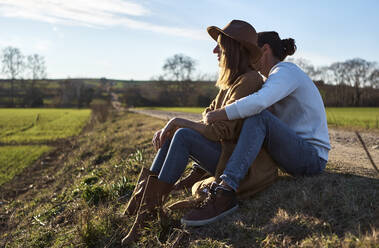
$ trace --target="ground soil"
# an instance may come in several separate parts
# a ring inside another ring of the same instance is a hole
[[[376,170],[370,161],[364,149],[355,132],[357,130],[350,130],[337,127],[329,127],[329,133],[331,146],[332,148],[329,154],[329,163],[345,165],[343,167],[351,167],[352,170],[363,168],[372,170]],[[358,131],[362,138],[377,168],[379,163],[379,131],[360,130]],[[148,115],[162,119],[169,119],[175,117],[180,117],[198,121],[201,117],[200,114],[172,112],[153,110],[142,110],[130,109],[134,112]]]

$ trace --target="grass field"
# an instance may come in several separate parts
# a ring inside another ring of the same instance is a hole
[[[146,116],[130,113],[111,113],[106,122],[97,124],[77,139],[70,150],[65,153],[50,166],[34,172],[35,181],[33,189],[4,204],[0,209],[0,247],[120,247],[120,241],[132,225],[134,218],[127,218],[121,214],[135,185],[135,181],[141,168],[150,166],[155,154],[151,141],[154,132],[164,125],[165,121]],[[215,248],[232,247],[378,247],[379,214],[376,202],[379,197],[379,181],[373,170],[360,170],[329,163],[325,173],[319,176],[304,178],[295,178],[282,174],[274,185],[254,197],[241,201],[237,212],[212,225],[196,228],[183,227],[180,223],[181,212],[174,212],[159,221],[154,221],[142,232],[140,240],[132,247],[211,247]],[[185,197],[190,193],[183,192],[170,194],[169,203]],[[49,181],[45,182],[44,175],[49,175]]]
[[[379,108],[326,108],[327,118],[328,124],[332,126],[343,127],[361,128],[370,129],[379,129]],[[171,111],[193,113],[202,113],[205,108],[193,107],[145,107],[136,109],[149,109],[167,111]]]
[[[69,109],[0,109],[0,142],[5,143],[12,143],[41,142],[54,140],[64,138],[78,134],[88,121],[91,111],[87,109],[83,110]]]
[[[0,185],[10,180],[16,175],[22,172],[24,168],[31,164],[43,154],[54,148],[42,144],[76,135],[77,135],[87,123],[92,110],[60,109],[0,109],[0,143],[6,144],[0,147]],[[34,145],[37,143],[42,145]]]
[[[26,167],[32,163],[36,160],[43,154],[51,150],[53,147],[45,146],[0,146],[0,185],[7,181],[11,179],[17,174],[18,174]]]
[[[329,124],[332,125],[346,127],[362,127],[368,129],[379,129],[379,108],[327,108],[327,119]]]

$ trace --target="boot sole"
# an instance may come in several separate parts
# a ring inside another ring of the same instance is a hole
[[[219,215],[212,218],[207,219],[203,220],[188,220],[181,218],[181,224],[183,224],[189,226],[201,226],[209,224],[214,222],[226,216],[227,215],[232,213],[238,209],[238,205],[236,205],[236,206],[224,212]]]

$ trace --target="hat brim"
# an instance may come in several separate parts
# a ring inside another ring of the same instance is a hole
[[[220,33],[221,33],[239,42],[249,51],[251,59],[250,63],[254,64],[258,62],[262,55],[262,52],[260,48],[254,44],[250,42],[239,40],[238,40],[226,33],[221,29],[215,26],[211,26],[207,28],[207,30],[208,34],[217,42],[218,37]]]

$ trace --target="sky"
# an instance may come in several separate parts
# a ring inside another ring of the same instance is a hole
[[[162,67],[167,58],[179,53],[192,57],[196,62],[196,74],[217,73],[218,69],[217,56],[212,53],[215,43],[206,32],[207,26],[217,26],[221,28],[234,19],[244,20],[253,25],[258,32],[276,30],[282,38],[295,38],[298,49],[293,57],[305,59],[317,66],[328,65],[335,62],[359,57],[369,61],[379,61],[379,0],[373,0],[272,0],[268,1],[240,0],[86,0],[0,0],[0,49],[10,46],[19,48],[24,55],[39,54],[45,58],[48,78],[98,78],[102,77],[127,80],[148,80],[163,74]],[[0,77],[5,78],[1,73]]]

